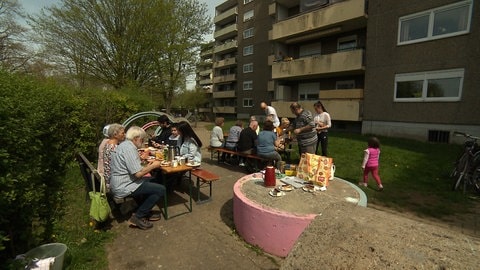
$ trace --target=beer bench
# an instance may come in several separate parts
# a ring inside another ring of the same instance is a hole
[[[195,169],[191,171],[191,175],[196,177],[197,178],[196,182],[197,190],[197,204],[201,204],[212,200],[212,182],[219,180],[220,178],[219,176],[215,174],[204,169]],[[208,184],[209,190],[209,196],[205,199],[201,200],[201,194],[200,189],[205,186],[207,186]]]

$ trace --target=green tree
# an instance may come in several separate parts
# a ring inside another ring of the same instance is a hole
[[[159,96],[159,100],[164,102],[168,112],[176,92],[184,88],[186,75],[193,70],[202,36],[210,29],[210,18],[206,17],[206,5],[194,0],[155,0],[151,1],[135,0],[63,0],[61,6],[54,6],[46,9],[36,16],[31,16],[29,22],[38,35],[38,42],[43,45],[45,56],[64,72],[75,75],[78,84],[83,87],[86,82],[94,79],[118,89],[127,86],[147,88],[152,97]]]

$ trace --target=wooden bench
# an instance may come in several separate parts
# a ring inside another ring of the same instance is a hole
[[[78,152],[76,156],[77,162],[79,165],[81,173],[85,181],[86,191],[86,201],[89,201],[89,197],[88,193],[93,190],[92,183],[92,177],[94,178],[95,188],[98,192],[99,188],[101,179],[100,175],[96,169],[95,169],[91,163],[85,156],[82,152]],[[114,206],[114,210],[118,209],[122,215],[125,215],[124,211],[123,203],[133,201],[135,200],[131,197],[118,198],[113,196],[113,194],[107,191],[107,197],[109,201],[110,207]]]
[[[220,154],[223,153],[229,154],[235,156],[246,158],[248,162],[248,160],[253,160],[255,161],[254,168],[250,168],[251,172],[257,171],[262,168],[263,168],[264,163],[272,162],[272,160],[265,158],[259,156],[254,154],[247,154],[228,149],[224,148],[217,148],[209,146],[208,149],[211,153],[211,159],[213,160],[214,153],[216,152],[217,154],[217,162],[220,163]]]
[[[212,200],[212,182],[219,180],[220,178],[219,176],[215,174],[204,169],[195,169],[191,171],[191,175],[196,177],[197,178],[196,182],[197,190],[197,204],[199,204],[207,202]],[[201,200],[201,194],[200,189],[205,186],[209,186],[209,196],[205,199]]]

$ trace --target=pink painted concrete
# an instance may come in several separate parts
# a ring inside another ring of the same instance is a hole
[[[249,199],[242,193],[241,188],[244,183],[253,179],[251,174],[239,179],[234,186],[233,211],[236,229],[246,242],[258,246],[268,253],[281,257],[286,257],[294,245],[299,236],[310,223],[315,218],[316,214],[296,215],[261,205]]]

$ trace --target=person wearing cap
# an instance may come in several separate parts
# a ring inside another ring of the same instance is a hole
[[[104,173],[104,149],[109,139],[108,133],[109,127],[111,125],[108,125],[104,126],[102,133],[104,136],[104,137],[98,148],[98,153],[97,170],[100,175],[103,175]]]
[[[171,135],[171,124],[170,120],[167,115],[161,115],[158,119],[159,124],[161,128],[161,130],[160,134],[153,139],[152,144],[155,147],[159,147],[160,145],[164,145],[168,143],[169,142],[169,138]]]

